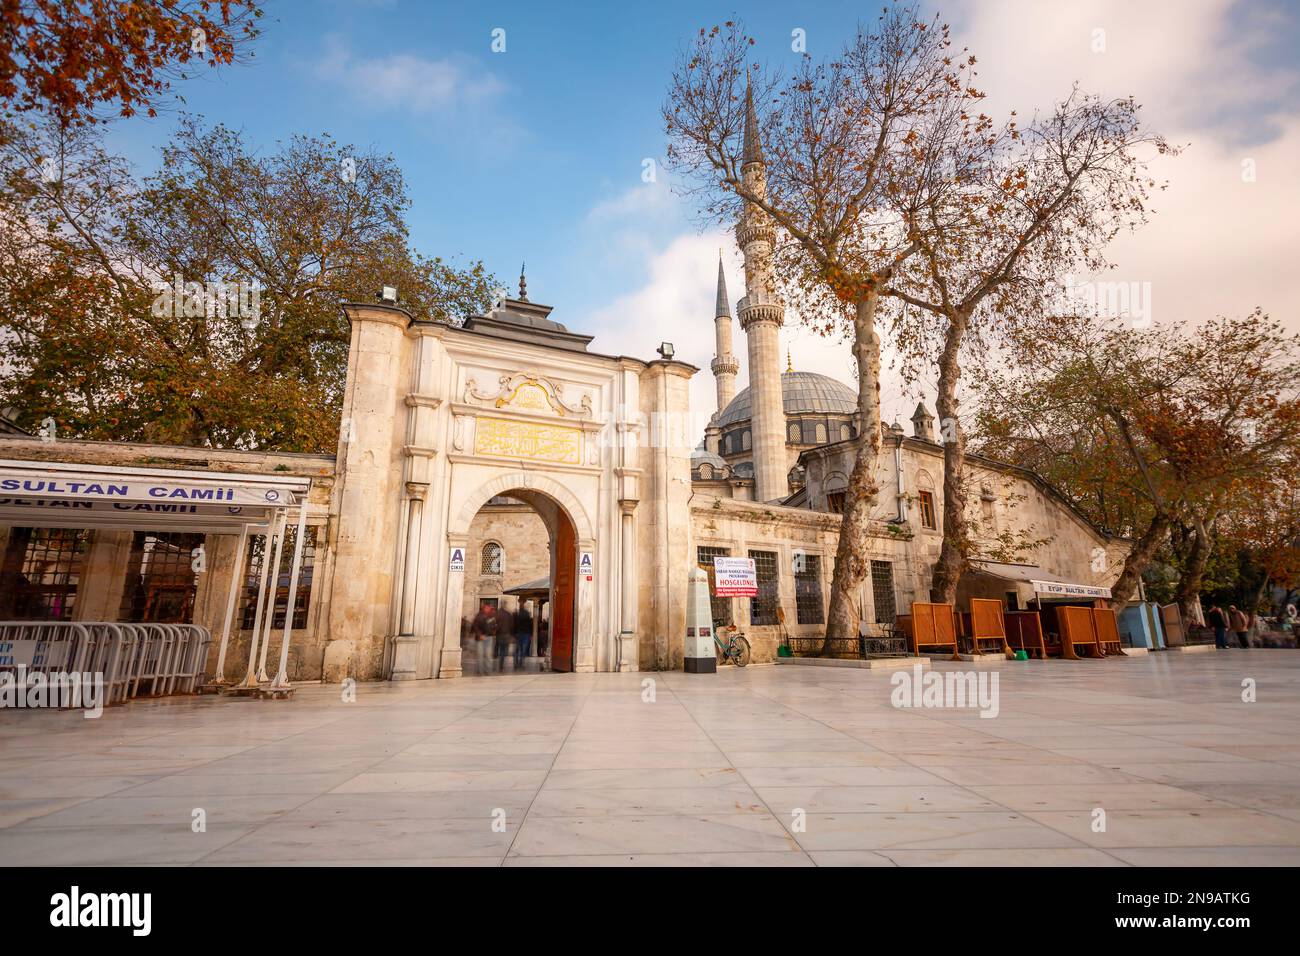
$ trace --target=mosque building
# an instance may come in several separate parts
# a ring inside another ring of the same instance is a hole
[[[209,673],[263,675],[269,631],[284,632],[284,672],[291,681],[449,678],[512,669],[584,672],[682,668],[688,570],[721,556],[750,557],[757,571],[758,596],[713,599],[713,620],[745,630],[759,662],[772,659],[782,637],[823,634],[845,488],[861,436],[855,392],[833,378],[795,369],[778,342],[785,313],[772,273],[773,225],[759,207],[746,204],[735,234],[744,258],[744,295],[733,305],[720,261],[714,321],[716,406],[703,436],[681,434],[672,423],[690,420],[689,382],[700,370],[663,351],[656,359],[604,354],[520,290],[460,324],[411,314],[393,300],[344,304],[351,340],[338,443],[334,454],[295,454],[51,439],[0,426],[0,619],[183,621],[203,625],[214,635]],[[960,595],[992,596],[1020,608],[1035,595],[1034,581],[1073,582],[1082,592],[1103,590],[1116,578],[1127,543],[1104,535],[1032,471],[971,456],[966,476],[977,555]],[[884,429],[867,577],[854,597],[865,635],[886,633],[913,600],[925,600],[941,541],[943,452],[929,411],[918,405],[908,435],[898,423]],[[489,657],[470,624],[482,607],[529,610],[532,629],[519,660]],[[754,191],[765,189],[766,165],[751,102],[747,103],[743,175]],[[737,391],[736,322],[746,347],[749,383]]]

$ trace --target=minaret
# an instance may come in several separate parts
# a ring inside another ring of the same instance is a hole
[[[779,332],[784,316],[784,305],[776,296],[772,262],[775,230],[770,218],[757,204],[746,201],[736,233],[744,258],[746,295],[738,304],[739,321],[747,336],[750,389],[752,400],[751,432],[755,481],[755,500],[765,502],[784,497],[789,493],[785,439],[785,420],[779,359]],[[742,175],[745,186],[752,195],[766,199],[766,172],[759,128],[751,90],[747,85]]]
[[[721,251],[719,257],[715,317],[716,351],[711,366],[715,378],[717,394],[717,412],[721,413],[734,398],[736,389],[735,382],[739,367],[738,362],[732,351],[732,320],[722,260]]]

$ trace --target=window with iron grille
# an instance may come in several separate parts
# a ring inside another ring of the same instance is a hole
[[[875,621],[879,623],[894,623],[896,616],[896,609],[891,562],[872,560],[871,565],[871,572]]]
[[[197,592],[198,577],[194,569],[194,549],[205,545],[205,535],[190,533],[157,533],[135,532],[119,612],[119,620],[133,622],[192,623],[195,596]]]
[[[309,526],[306,530],[294,606],[293,628],[298,629],[306,627],[313,580],[316,528]],[[241,627],[246,630],[253,627],[266,538],[260,535],[250,538],[248,560],[246,568]],[[269,581],[268,588],[274,587],[275,599],[272,628],[283,628],[287,607],[293,552],[296,536],[296,527],[291,526],[287,528],[280,565],[274,578]]]
[[[820,555],[802,554],[802,560],[796,563],[795,582],[797,622],[801,624],[824,624],[823,598],[820,571]]]
[[[755,626],[777,624],[776,609],[778,605],[778,571],[777,554],[774,552],[750,550],[748,555],[755,563],[758,591],[758,595],[750,599],[750,623]]]
[[[504,551],[501,545],[495,542],[486,542],[482,548],[480,574],[498,576],[503,573]]]
[[[713,558],[718,557],[730,557],[730,548],[700,546],[697,550],[697,564],[709,574],[711,616],[714,628],[729,626],[733,623],[732,610],[732,597],[718,597],[713,594],[715,586]]]
[[[0,573],[0,619],[43,621],[71,621],[88,543],[88,532],[81,529],[51,529],[15,527],[11,529]]]

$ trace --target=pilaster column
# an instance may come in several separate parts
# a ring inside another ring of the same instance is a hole
[[[407,482],[405,488],[408,496],[405,502],[405,539],[399,613],[398,633],[393,637],[393,660],[390,680],[412,680],[418,677],[418,639],[415,633],[415,618],[420,579],[428,571],[421,566],[420,551],[424,503],[429,485],[416,482]]]
[[[465,580],[465,570],[449,571],[447,579],[446,612],[443,624],[444,632],[438,667],[438,678],[460,677],[462,672],[461,624],[462,620]],[[467,549],[468,535],[448,534],[446,538],[446,547],[442,555],[434,560],[448,560],[451,548]],[[469,564],[469,557],[467,553],[465,565]]]
[[[621,501],[621,566],[620,625],[618,671],[632,671],[637,669],[636,620],[637,586],[635,509],[637,502]]]

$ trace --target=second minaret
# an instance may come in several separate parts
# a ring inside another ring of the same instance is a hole
[[[784,317],[784,305],[776,295],[772,259],[776,231],[770,217],[758,204],[746,200],[736,235],[744,257],[746,296],[738,303],[738,319],[747,336],[750,389],[752,400],[751,427],[756,500],[766,502],[784,498],[789,492],[785,445],[785,422],[781,374],[779,333]],[[742,174],[746,189],[754,197],[766,199],[766,171],[759,128],[751,90],[747,88]]]

